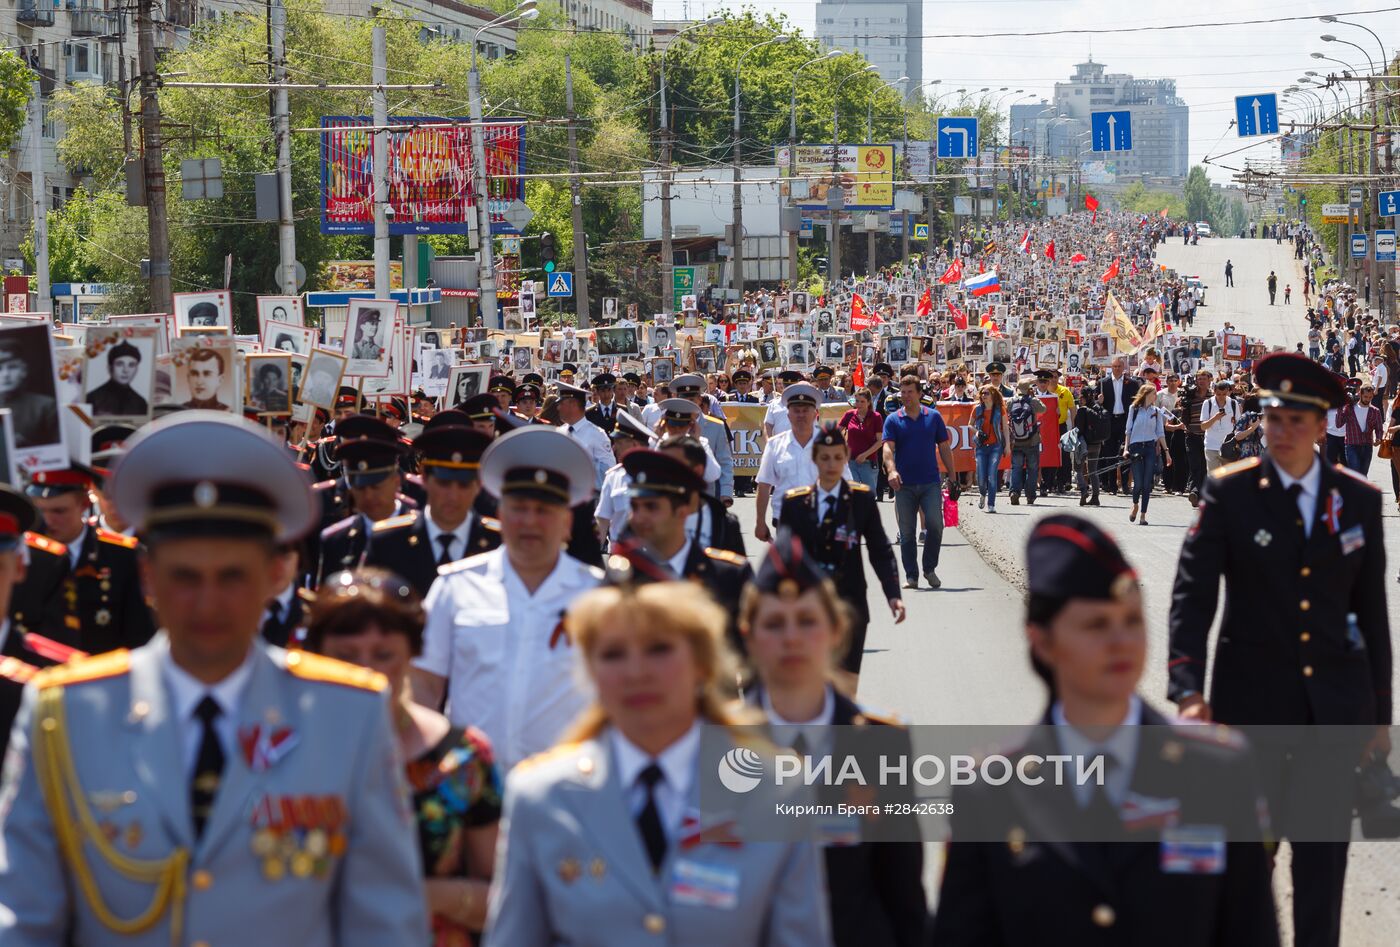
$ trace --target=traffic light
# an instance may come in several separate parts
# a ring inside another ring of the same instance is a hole
[[[544,232],[541,236],[541,255],[543,268],[546,273],[553,273],[556,268],[556,241],[554,235],[550,232]]]

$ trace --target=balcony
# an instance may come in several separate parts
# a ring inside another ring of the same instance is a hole
[[[175,27],[190,28],[195,24],[198,15],[197,4],[194,0],[167,0],[165,18],[166,22]]]
[[[55,12],[52,0],[20,0],[16,15],[17,23],[31,27],[52,27],[55,23]]]
[[[115,17],[105,11],[82,7],[70,8],[70,30],[73,37],[89,37],[100,36],[116,30]]]

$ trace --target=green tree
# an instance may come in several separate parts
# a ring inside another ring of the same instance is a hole
[[[1203,166],[1197,165],[1189,169],[1183,189],[1186,215],[1191,222],[1208,221],[1211,210],[1211,189],[1209,179]]]
[[[19,56],[9,50],[0,50],[0,152],[8,152],[28,118],[28,108],[31,85],[37,76]]]

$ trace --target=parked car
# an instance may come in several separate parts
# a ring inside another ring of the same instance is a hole
[[[1197,232],[1200,237],[1210,237],[1214,235],[1210,226],[1207,222],[1202,221],[1196,223],[1194,226]]]

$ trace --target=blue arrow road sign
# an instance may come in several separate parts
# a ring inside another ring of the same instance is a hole
[[[1378,215],[1385,217],[1400,215],[1400,191],[1382,191],[1377,194],[1377,201]]]
[[[1368,238],[1366,234],[1353,234],[1351,238],[1351,255],[1353,259],[1366,259],[1368,250]]]
[[[1132,149],[1131,112],[1127,110],[1091,112],[1092,150],[1096,152],[1127,151]]]
[[[573,293],[573,276],[572,272],[556,271],[548,275],[547,296],[552,297],[571,297]]]
[[[1274,93],[1237,96],[1235,100],[1237,129],[1239,137],[1274,134],[1278,132],[1278,118],[1277,99]]]
[[[940,117],[937,121],[937,157],[942,158],[975,158],[978,154],[978,119],[974,117]]]

